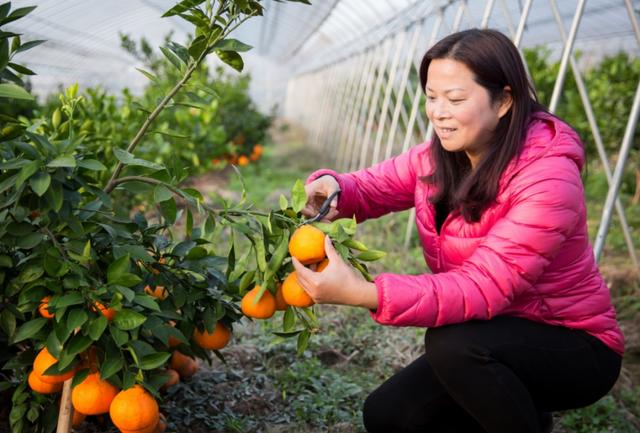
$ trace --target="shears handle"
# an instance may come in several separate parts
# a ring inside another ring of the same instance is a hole
[[[305,224],[309,223],[316,222],[324,218],[327,214],[330,208],[331,203],[335,197],[336,197],[341,193],[341,189],[337,189],[328,196],[321,206],[317,215],[306,221],[305,220]]]

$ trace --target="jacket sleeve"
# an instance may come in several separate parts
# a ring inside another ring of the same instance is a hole
[[[374,280],[378,291],[378,309],[370,314],[379,323],[400,326],[419,326],[432,327],[462,322],[474,319],[489,319],[501,313],[521,293],[531,288],[547,266],[558,253],[564,242],[578,227],[579,215],[584,211],[584,197],[579,171],[574,162],[564,157],[539,159],[511,180],[510,210],[494,224],[472,255],[456,269],[436,274],[411,275],[381,274]]]
[[[330,175],[337,179],[342,191],[339,198],[337,210],[340,218],[350,218],[355,216],[358,222],[384,215],[391,212],[406,210],[414,206],[414,197],[417,178],[417,165],[427,148],[426,143],[414,147],[396,157],[387,160],[368,168],[349,173],[338,173],[332,170],[324,169],[312,173],[307,180],[307,184],[324,175]]]

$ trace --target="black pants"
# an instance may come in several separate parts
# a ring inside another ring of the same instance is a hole
[[[612,388],[619,375],[622,357],[613,351],[598,339],[584,332],[539,323],[515,317],[501,316],[488,321],[472,321],[427,330],[425,340],[426,352],[371,393],[364,403],[363,416],[366,429],[371,433],[406,433],[410,432],[433,433],[445,432],[452,433],[539,433],[541,413],[583,407],[596,402]]]

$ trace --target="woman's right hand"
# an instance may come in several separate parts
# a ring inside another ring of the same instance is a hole
[[[307,202],[305,206],[302,210],[302,214],[308,218],[314,217],[318,214],[323,203],[332,193],[340,189],[338,182],[332,175],[324,175],[305,185],[305,190],[307,197]],[[336,196],[332,201],[327,215],[321,220],[324,222],[328,222],[332,221],[337,217],[338,213],[337,207],[338,197]]]

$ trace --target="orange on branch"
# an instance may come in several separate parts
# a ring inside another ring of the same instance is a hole
[[[201,348],[211,350],[217,350],[221,349],[227,345],[231,338],[231,331],[218,320],[212,333],[209,333],[205,330],[201,331],[196,328],[193,333],[193,339]]]
[[[117,394],[111,403],[109,411],[111,419],[116,426],[123,432],[151,433],[155,430],[159,420],[159,407],[154,397],[141,386],[136,384],[132,387]]]
[[[45,375],[44,372],[58,361],[55,357],[50,354],[45,346],[38,354],[34,360],[33,365],[33,370],[42,382],[53,384],[61,383],[74,376],[75,372],[75,369],[63,374],[55,375]]]
[[[241,155],[238,159],[238,165],[241,166],[245,166],[249,164],[250,163],[250,159],[246,156],[245,155]]]
[[[90,374],[79,384],[74,387],[72,391],[72,403],[75,409],[80,412],[87,415],[97,415],[109,412],[109,408],[112,401],[118,393],[119,389],[107,381],[102,380],[99,373],[95,372]]]
[[[155,297],[161,300],[165,300],[168,296],[168,292],[164,286],[154,286],[153,290],[150,285],[146,285],[144,289],[145,293],[146,293],[151,296]]]
[[[178,351],[174,351],[172,355],[170,363],[170,367],[178,372],[181,378],[187,378],[192,376],[197,371],[198,367],[197,362],[192,358]]]
[[[261,288],[261,287],[257,285],[243,296],[241,303],[241,310],[246,316],[258,319],[266,319],[272,317],[276,310],[276,302],[274,296],[266,289],[260,299],[256,303],[255,300]]]
[[[167,379],[165,383],[161,386],[160,390],[165,390],[175,385],[180,382],[180,378],[179,373],[175,370],[171,368],[164,370],[163,374],[166,375]]]
[[[325,258],[325,250],[324,245],[325,235],[322,231],[315,227],[307,224],[297,228],[290,238],[289,245],[289,253],[299,261],[306,265],[318,262]]]
[[[297,307],[309,307],[315,303],[300,284],[297,278],[296,271],[292,271],[283,282],[282,289],[283,296],[287,304]]]
[[[48,319],[52,319],[55,315],[54,313],[50,313],[48,310],[48,306],[49,300],[52,298],[49,296],[45,296],[45,297],[41,299],[40,304],[38,308],[39,314],[43,317]]]
[[[116,309],[111,308],[107,308],[105,305],[98,301],[95,301],[94,306],[94,311],[98,311],[110,321],[112,321],[115,317],[117,313]]]
[[[277,285],[277,289],[275,297],[276,305],[276,310],[282,311],[286,310],[288,305],[286,302],[282,293],[282,283],[278,283]]]
[[[40,376],[33,370],[28,377],[28,382],[29,386],[32,390],[41,394],[49,394],[58,392],[62,389],[63,383],[47,383],[42,381]]]

